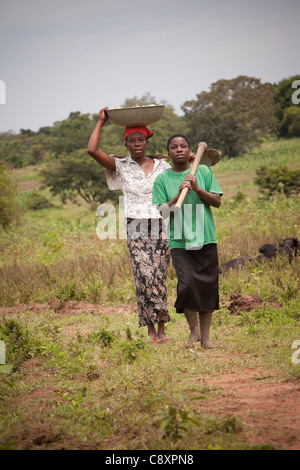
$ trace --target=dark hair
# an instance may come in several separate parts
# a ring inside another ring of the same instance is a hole
[[[169,152],[169,148],[171,141],[175,138],[180,137],[186,140],[187,143],[189,148],[190,148],[190,144],[189,140],[186,135],[178,133],[176,134],[174,134],[170,136],[167,142],[167,149]]]

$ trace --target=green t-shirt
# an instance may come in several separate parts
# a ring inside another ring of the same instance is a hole
[[[193,249],[200,249],[203,245],[211,243],[216,243],[215,226],[213,217],[211,207],[202,201],[195,191],[190,190],[187,194],[181,208],[174,213],[170,209],[169,230],[169,241],[170,249],[176,248]],[[173,199],[178,193],[180,184],[185,181],[186,176],[190,173],[190,168],[182,172],[174,172],[171,167],[158,175],[153,186],[153,192],[152,203],[158,205],[167,203]],[[223,193],[210,168],[205,165],[199,165],[196,172],[198,186],[209,192],[222,195]]]

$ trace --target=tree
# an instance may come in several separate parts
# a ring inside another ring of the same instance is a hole
[[[21,129],[20,134],[15,135],[10,132],[0,133],[0,159],[15,167],[22,167],[33,164],[59,159],[62,154],[71,153],[76,150],[87,148],[88,142],[99,116],[99,111],[94,114],[82,114],[78,111],[71,112],[67,119],[55,122],[52,126],[40,127],[39,132],[33,132],[29,129]],[[149,154],[162,153],[166,152],[165,144],[170,134],[177,132],[186,132],[186,126],[183,118],[179,118],[175,113],[173,107],[162,100],[165,107],[164,113],[161,120],[150,126],[155,135],[153,139],[150,139],[147,151]],[[108,120],[102,131],[100,142],[101,149],[108,154],[123,155],[129,154],[124,144],[124,128],[113,124]],[[127,98],[122,106],[145,105],[156,103],[156,99],[147,92],[141,97]]]
[[[292,96],[295,90],[292,87],[292,85],[295,81],[300,79],[300,75],[296,76],[292,76],[288,78],[282,79],[276,86],[276,92],[274,97],[274,101],[276,105],[276,115],[280,122],[282,121],[286,109],[294,105],[292,101]]]
[[[16,201],[16,189],[9,176],[4,165],[0,165],[0,224],[3,228],[7,228],[12,222],[16,221],[19,217],[19,209],[18,205]]]
[[[32,156],[30,150],[30,145],[24,142],[19,138],[12,140],[0,140],[0,160],[1,160],[17,168],[20,168],[29,164],[31,160]]]
[[[143,96],[139,98],[140,97],[135,96],[131,98],[126,98],[124,102],[121,106],[122,107],[130,107],[138,105],[139,106],[146,106],[152,104],[157,104],[156,102],[156,98],[153,96],[148,92],[146,92]]]
[[[54,138],[52,144],[52,150],[57,153],[70,152],[74,151],[74,150],[86,148],[88,143],[89,138],[96,124],[94,117],[89,114],[82,114],[79,111],[75,112],[71,112],[68,118],[62,121],[54,122],[52,134]]]
[[[31,151],[32,158],[32,162],[35,164],[40,162],[41,161],[42,161],[44,154],[44,150],[42,146],[38,144],[33,144],[30,149]]]
[[[201,141],[207,142],[209,147],[217,148],[226,156],[233,157],[246,151],[258,143],[263,136],[273,131],[276,123],[274,101],[275,87],[269,83],[262,84],[259,79],[245,76],[238,76],[237,78],[229,80],[222,79],[212,84],[209,92],[203,92],[197,95],[197,99],[185,102],[182,108],[185,114],[189,128],[188,135],[193,145]]]
[[[295,91],[293,87],[294,82],[299,82],[299,75],[283,79],[276,86],[276,93],[274,99],[276,107],[276,115],[278,119],[279,123],[278,128],[278,135],[281,137],[300,137],[300,108],[293,102],[292,98]]]
[[[43,178],[44,184],[49,187],[52,194],[60,196],[62,202],[64,203],[68,200],[74,201],[79,196],[87,202],[91,203],[95,202],[99,204],[108,200],[118,202],[118,198],[121,193],[120,191],[110,191],[108,188],[105,175],[105,169],[92,159],[87,153],[86,149],[81,149],[68,154],[62,154],[59,159],[49,162],[46,168],[40,171]]]

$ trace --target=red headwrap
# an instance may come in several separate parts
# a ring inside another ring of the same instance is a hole
[[[126,127],[125,130],[125,140],[130,133],[137,132],[144,134],[147,139],[151,137],[152,137],[153,133],[151,130],[144,126],[139,126],[141,127]]]

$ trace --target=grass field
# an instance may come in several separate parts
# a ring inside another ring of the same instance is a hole
[[[210,351],[199,348],[184,349],[189,332],[184,317],[175,313],[176,278],[173,266],[169,268],[167,286],[171,320],[167,326],[167,333],[173,341],[155,345],[146,341],[146,330],[138,328],[133,279],[125,240],[99,240],[96,234],[97,216],[86,204],[62,206],[46,189],[42,189],[37,166],[12,171],[24,209],[18,224],[0,234],[0,272],[1,280],[0,303],[0,338],[6,346],[6,364],[0,367],[0,449],[196,450],[281,449],[299,449],[300,371],[296,341],[300,340],[299,263],[297,258],[290,265],[284,257],[257,265],[252,264],[220,276],[221,309],[213,315],[211,338],[219,347]],[[269,200],[262,199],[253,181],[255,169],[262,165],[286,164],[290,168],[300,168],[300,139],[267,141],[244,157],[221,162],[212,169],[224,192],[222,206],[214,211],[220,262],[237,257],[257,254],[261,243],[274,243],[286,237],[299,237],[299,198],[279,196]],[[25,201],[32,191],[37,191],[53,203],[52,207],[39,210],[25,210]]]

